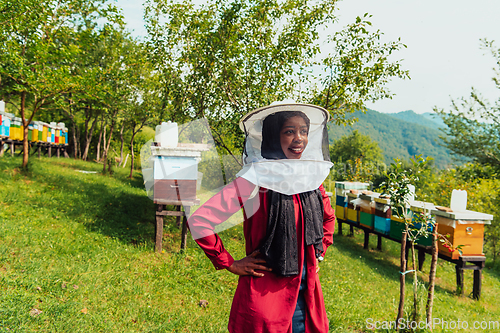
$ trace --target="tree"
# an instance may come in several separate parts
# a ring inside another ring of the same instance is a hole
[[[383,163],[383,154],[377,142],[372,140],[368,135],[359,134],[358,130],[354,130],[350,135],[342,137],[330,146],[330,157],[333,162],[339,162],[354,161],[357,159],[361,159],[366,162],[377,164]]]
[[[146,18],[152,58],[162,76],[165,92],[166,107],[175,111],[172,115],[173,120],[207,118],[217,146],[230,154],[241,151],[244,138],[239,134],[238,123],[242,116],[252,110],[275,101],[291,97],[303,102],[313,102],[328,108],[337,123],[343,122],[345,113],[350,107],[358,106],[368,98],[374,99],[389,96],[382,86],[392,76],[406,77],[407,73],[401,70],[398,63],[391,65],[386,56],[403,45],[396,43],[380,46],[377,40],[380,36],[379,32],[373,34],[364,29],[368,22],[360,20],[334,36],[323,49],[319,45],[319,30],[334,21],[337,0],[312,1],[308,0],[275,0],[227,1],[215,0],[197,7],[188,1],[177,3],[160,0],[150,0],[146,7]],[[318,88],[314,88],[315,75],[309,73],[320,53],[331,48],[338,54],[326,56],[320,64],[331,69],[329,76]],[[304,82],[310,83],[309,87],[304,87]]]
[[[42,108],[53,103],[55,98],[60,95],[71,91],[76,87],[75,77],[71,65],[71,59],[79,53],[78,39],[75,28],[81,23],[100,18],[108,19],[113,18],[117,8],[107,5],[105,0],[66,0],[62,1],[50,0],[25,0],[13,1],[5,0],[0,3],[0,43],[2,47],[0,54],[0,96],[9,103],[18,107],[22,120],[24,130],[23,155],[23,167],[27,167],[28,159],[28,127],[37,112]]]
[[[372,141],[369,136],[360,134],[356,129],[349,135],[343,137],[333,143],[329,148],[331,161],[334,162],[336,175],[335,178],[341,180],[346,179],[358,181],[371,181],[374,175],[381,175],[385,168],[383,161],[383,153],[376,141]]]
[[[500,170],[500,99],[492,105],[487,101],[474,89],[472,89],[470,98],[463,98],[457,101],[452,100],[452,109],[448,112],[443,109],[434,108],[434,111],[440,115],[447,127],[443,129],[444,134],[441,138],[445,147],[447,147],[453,154],[465,157],[484,165],[488,165],[495,168],[496,170]],[[500,48],[496,47],[493,41],[482,40],[482,47],[490,51],[492,55],[496,60],[497,67],[496,76],[493,77],[496,87],[500,89],[500,52]]]
[[[423,159],[421,155],[411,159],[412,169],[406,169],[400,160],[396,160],[391,166],[391,171],[386,173],[386,180],[382,185],[383,194],[387,194],[391,204],[392,216],[399,218],[405,223],[405,228],[403,232],[401,241],[400,264],[400,297],[396,322],[398,324],[403,317],[404,313],[405,289],[405,275],[410,272],[413,272],[413,306],[412,321],[418,322],[419,313],[417,291],[417,271],[414,245],[416,240],[424,234],[428,234],[427,226],[431,219],[426,217],[415,221],[421,222],[420,228],[415,228],[412,223],[412,218],[408,211],[410,204],[410,189],[409,185],[415,185],[422,170],[425,170],[428,159]],[[407,261],[406,257],[407,249],[406,247],[409,240],[411,248],[411,254],[412,270],[407,271]],[[434,265],[438,255],[433,255]],[[399,324],[396,331],[401,330]],[[437,246],[436,241],[433,246]],[[433,281],[431,285],[433,289]]]
[[[168,105],[175,110],[175,119],[195,119],[204,118],[208,120],[217,145],[229,154],[242,148],[244,139],[239,135],[238,122],[243,115],[256,108],[286,97],[294,85],[294,66],[311,58],[316,52],[317,26],[332,19],[335,0],[324,0],[319,2],[290,0],[282,1],[264,1],[260,0],[246,1],[237,0],[229,2],[217,0],[197,7],[188,2],[178,3],[166,3],[162,1],[150,1],[146,10],[147,21],[153,55],[166,88],[165,98],[169,101]]]
[[[163,90],[160,83],[159,73],[155,71],[153,65],[148,58],[146,48],[142,45],[138,45],[128,54],[134,65],[129,67],[131,81],[129,83],[132,89],[129,99],[128,107],[124,110],[125,123],[131,132],[130,142],[131,160],[130,174],[129,178],[133,178],[134,163],[135,159],[134,146],[134,140],[136,135],[143,129],[145,125],[158,123],[158,119],[164,114],[164,100],[162,97]]]
[[[321,79],[322,85],[314,93],[312,102],[329,110],[336,124],[351,124],[357,120],[354,118],[346,119],[345,115],[358,110],[365,110],[364,102],[373,101],[386,98],[391,98],[392,94],[385,85],[394,77],[404,79],[409,78],[409,72],[402,69],[401,62],[388,60],[391,54],[406,46],[400,40],[384,43],[380,42],[383,34],[380,30],[370,32],[371,22],[367,20],[372,16],[367,13],[362,17],[357,17],[355,22],[330,36],[326,48],[332,50],[325,58],[320,61],[326,75]]]

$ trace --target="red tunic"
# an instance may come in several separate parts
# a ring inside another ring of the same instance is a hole
[[[290,277],[282,277],[270,272],[263,271],[264,277],[240,276],[231,309],[228,328],[231,333],[292,332],[291,324],[293,315],[297,302],[302,273],[305,247],[305,252],[307,272],[307,288],[304,293],[307,308],[306,321],[306,333],[319,332],[328,332],[328,322],[324,305],[322,292],[316,268],[317,263],[313,246],[305,246],[301,203],[298,195],[293,195],[294,203],[298,244],[300,273],[296,276]],[[248,200],[255,186],[242,178],[238,178],[209,200],[192,215],[189,220],[189,225],[194,238],[205,236],[196,240],[217,269],[224,269],[232,265],[234,260],[224,247],[219,236],[211,231],[215,226],[223,222],[240,209],[244,207],[244,230],[246,253],[249,254],[258,248],[266,233],[268,212],[267,201],[267,190],[260,188],[258,194],[252,199]],[[332,242],[335,223],[335,215],[322,184],[319,188],[322,194],[324,206],[323,239],[323,247],[325,251]]]

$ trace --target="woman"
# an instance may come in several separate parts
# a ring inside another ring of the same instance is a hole
[[[259,164],[256,172],[242,172],[238,178],[209,200],[190,217],[189,224],[193,236],[217,269],[226,269],[240,277],[233,301],[228,326],[230,332],[328,332],[328,323],[318,276],[318,260],[332,242],[335,220],[333,209],[322,185],[312,184],[300,185],[299,188],[309,190],[297,193],[282,191],[285,186],[277,174],[278,182],[269,181],[273,173],[279,173],[280,169],[287,173],[286,165],[291,166],[288,188],[294,188],[294,181],[316,176],[299,174],[295,160],[300,160],[308,148],[311,124],[309,117],[305,113],[297,110],[312,107],[301,105],[290,105],[286,107],[268,107],[263,114],[265,118],[250,124],[260,131],[261,147],[253,143],[253,148],[257,148],[259,158],[250,163]],[[214,226],[223,222],[242,207],[244,208],[244,234],[247,257],[236,261],[224,248],[219,236],[210,232]],[[251,132],[243,125],[247,136],[246,155],[247,161],[252,147],[250,142]],[[323,118],[328,119],[326,111],[320,109]],[[258,175],[263,165],[270,168]],[[250,115],[262,112],[261,108]],[[268,184],[270,189],[261,185]]]

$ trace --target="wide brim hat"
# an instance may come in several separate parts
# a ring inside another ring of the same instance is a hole
[[[263,158],[261,154],[262,134],[263,121],[268,116],[279,112],[290,111],[299,111],[305,114],[310,120],[310,124],[308,138],[309,142],[302,155],[301,160],[323,160],[330,161],[328,149],[328,137],[326,125],[329,120],[329,114],[327,110],[319,106],[310,104],[290,103],[279,103],[259,108],[250,112],[241,119],[239,123],[240,129],[246,134],[245,147],[243,158],[244,164],[262,160]]]

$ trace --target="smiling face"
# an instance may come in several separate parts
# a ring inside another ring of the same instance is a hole
[[[285,121],[281,129],[280,134],[280,141],[281,147],[285,155],[289,159],[300,159],[301,156],[308,143],[308,133],[309,129],[305,121],[302,117],[298,116],[294,116]]]

